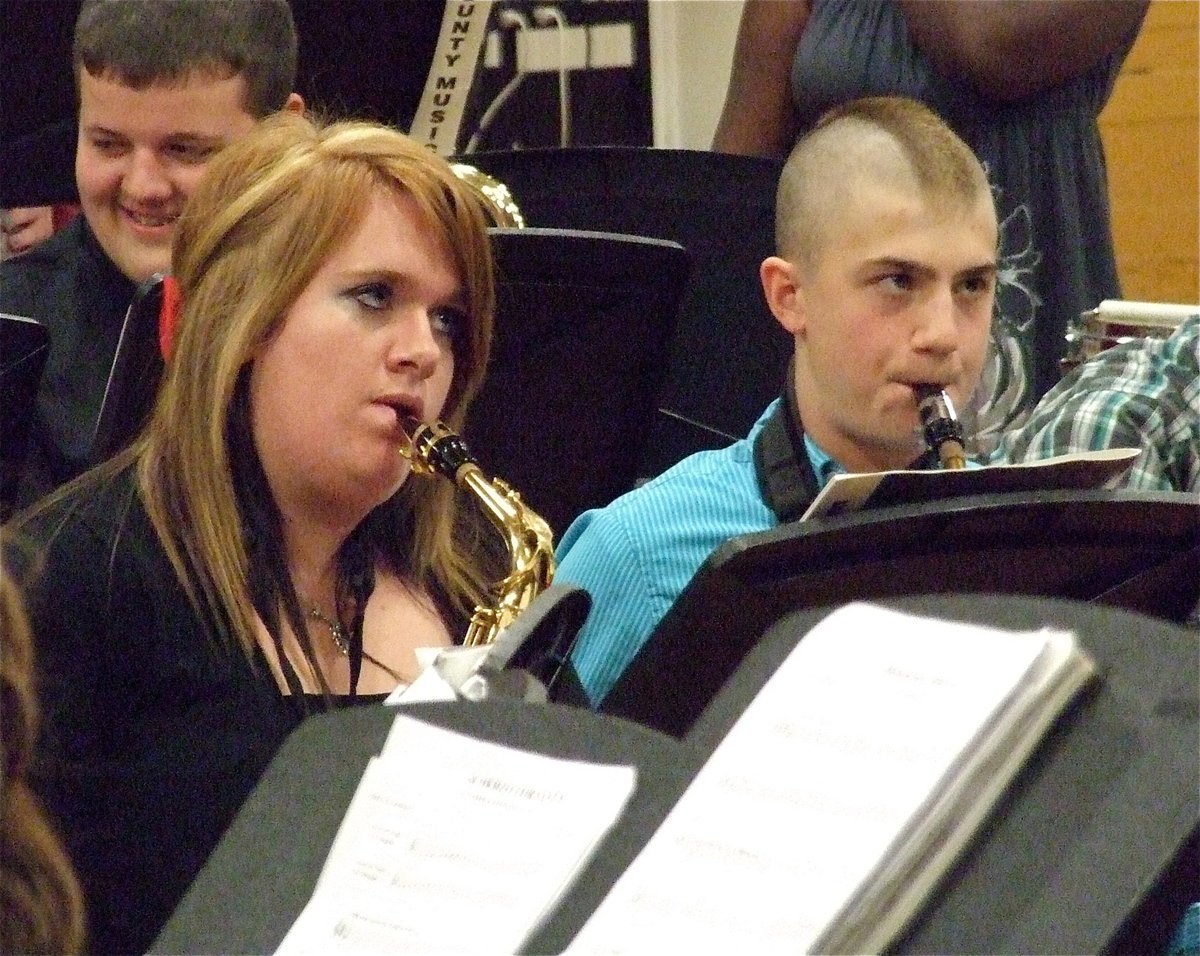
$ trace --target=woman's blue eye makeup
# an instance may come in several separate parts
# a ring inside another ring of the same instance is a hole
[[[398,305],[396,290],[386,281],[363,282],[350,288],[344,294],[360,308],[370,314],[384,313]],[[465,311],[455,306],[432,306],[427,313],[427,317],[434,334],[447,337],[457,345],[466,334],[469,327],[469,319]]]
[[[391,298],[391,289],[383,282],[374,282],[359,286],[352,290],[351,294],[353,298],[366,308],[373,310],[380,310],[386,308]]]

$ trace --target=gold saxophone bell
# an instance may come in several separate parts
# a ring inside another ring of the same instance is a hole
[[[493,220],[493,224],[499,227],[522,228],[526,225],[523,215],[510,190],[504,183],[471,165],[462,163],[453,163],[451,168],[455,175],[472,187],[482,196]]]
[[[477,497],[488,517],[504,537],[510,561],[509,573],[493,586],[494,603],[475,607],[464,642],[467,646],[492,643],[551,582],[556,566],[552,533],[546,521],[523,502],[518,492],[499,478],[487,478],[461,437],[439,421],[428,423],[409,422],[404,428],[410,443],[400,451],[411,463],[413,473],[419,475],[436,474],[454,481]]]

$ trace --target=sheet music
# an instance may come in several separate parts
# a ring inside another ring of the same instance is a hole
[[[1044,633],[1013,633],[954,622],[924,619],[869,605],[851,605],[832,613],[807,634],[758,694],[653,837],[570,945],[569,952],[672,952],[701,948],[714,952],[808,951],[855,892],[891,854],[921,808],[937,801],[943,779],[1039,660],[1048,643]]]
[[[995,464],[977,468],[920,471],[904,470],[864,473],[845,473],[834,475],[802,515],[801,520],[851,513],[865,507],[944,500],[958,495],[1061,490],[1086,490],[1110,486],[1126,472],[1140,452],[1136,447],[1086,451],[1015,464]]]
[[[346,814],[310,902],[276,951],[281,955],[392,952],[514,952],[616,820],[635,787],[635,768],[552,758],[483,741],[420,722],[403,714],[397,717],[380,756],[371,762]]]

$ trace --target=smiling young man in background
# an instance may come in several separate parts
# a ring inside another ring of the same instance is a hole
[[[47,327],[50,347],[30,428],[29,447],[11,506],[23,507],[79,473],[90,463],[88,455],[122,323],[138,284],[155,274],[169,272],[171,245],[181,207],[201,178],[210,159],[224,146],[253,127],[259,119],[281,109],[303,109],[302,100],[294,91],[298,42],[288,0],[84,0],[75,28],[73,64],[79,101],[79,127],[75,171],[83,215],[24,255],[0,263],[0,311],[36,319]]]

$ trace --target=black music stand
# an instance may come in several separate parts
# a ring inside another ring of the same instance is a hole
[[[1198,774],[1196,688],[1200,676],[1195,633],[1133,612],[1077,602],[1018,596],[948,594],[883,602],[911,613],[1027,630],[1045,625],[1072,628],[1102,667],[1102,684],[1060,719],[894,950],[898,952],[1161,952],[1196,882],[1195,848],[1200,817],[1195,789]],[[153,945],[151,952],[272,952],[305,905],[366,763],[382,744],[394,713],[374,706],[310,717],[290,736]],[[675,740],[635,724],[576,708],[501,702],[414,705],[408,713],[457,731],[531,750],[580,759],[637,764],[636,795],[561,903],[525,948],[530,952],[559,952],[566,946],[677,801],[699,766],[792,647],[830,608],[809,608],[778,618],[684,741]]]
[[[788,612],[852,601],[948,592],[1019,594],[1092,601],[1182,622],[1200,603],[1200,502],[1189,494],[1103,491],[1056,491],[960,497],[933,504],[902,505],[863,511],[847,516],[789,523],[766,532],[735,537],[713,552],[603,701],[601,710],[682,737],[767,628]]]
[[[1126,610],[1075,601],[997,594],[940,594],[888,599],[877,603],[918,615],[1016,630],[1071,629],[1096,662],[1102,675],[1099,684],[1066,712],[1042,743],[917,918],[889,951],[897,953],[1163,953],[1185,908],[1200,897],[1200,759],[1197,696],[1200,685],[1200,632]],[[831,609],[809,608],[778,617],[684,739],[701,753],[715,746],[795,645]]]
[[[763,259],[774,254],[774,204],[782,161],[697,150],[602,146],[477,152],[459,158],[506,183],[530,226],[602,230],[678,241],[687,249],[694,265],[681,302],[679,326],[658,405],[669,413],[656,417],[651,440],[643,451],[639,475],[650,478],[693,451],[721,447],[745,434],[767,404],[779,394],[793,344],[766,307],[757,271]]]
[[[671,805],[679,798],[698,763],[686,746],[640,726],[577,709],[488,699],[478,703],[427,703],[398,708],[376,706],[335,711],[308,718],[289,736],[151,948],[152,953],[273,953],[310,897],[338,827],[370,758],[378,753],[398,711],[482,739],[564,758],[637,765],[639,772],[634,796],[597,852],[621,871],[633,858]]]
[[[637,461],[651,428],[656,398],[667,369],[669,352],[690,261],[679,243],[632,236],[564,229],[499,229],[491,229],[498,268],[498,308],[492,357],[481,393],[472,405],[463,434],[485,472],[507,480],[559,535],[582,510],[603,505],[635,486]]]
[[[21,469],[26,455],[30,426],[35,414],[38,385],[49,351],[48,333],[44,325],[32,318],[0,313],[0,520],[7,516],[7,510],[15,497]]]
[[[888,951],[899,953],[1162,953],[1186,906],[1200,897],[1200,816],[1197,688],[1200,684],[1200,635],[1195,630],[1126,610],[1077,601],[1015,595],[949,593],[886,599],[878,603],[913,614],[1019,630],[1053,627],[1073,630],[1100,667],[1101,683],[1067,711],[1043,741],[909,928]],[[809,607],[763,620],[763,634],[683,739],[694,753],[711,753],[790,651],[832,608]],[[572,889],[571,899],[534,943],[536,952],[556,952],[579,930],[584,918],[620,873],[598,861]],[[722,638],[719,624],[715,624],[706,648]]]

